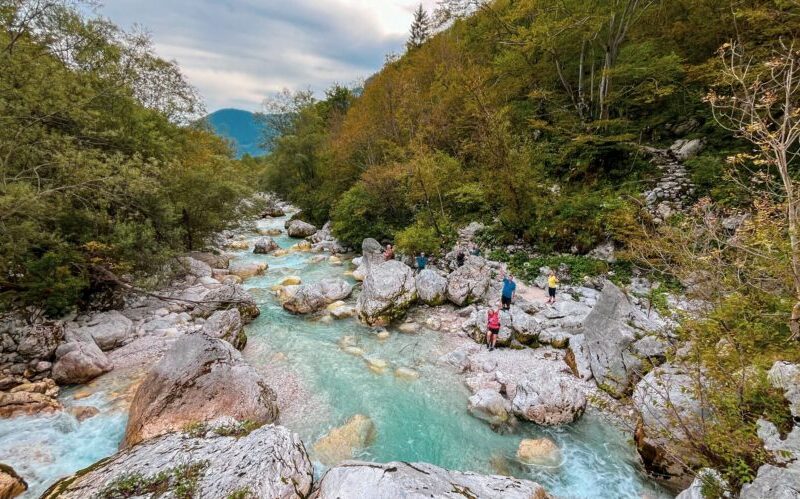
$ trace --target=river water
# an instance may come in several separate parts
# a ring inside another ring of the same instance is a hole
[[[671,497],[648,481],[640,470],[633,447],[627,436],[590,411],[577,423],[559,428],[542,428],[532,424],[521,424],[516,433],[500,435],[466,412],[468,392],[460,376],[435,361],[450,348],[443,334],[423,329],[416,334],[405,334],[390,328],[390,339],[379,340],[374,331],[352,319],[333,321],[287,314],[269,290],[290,274],[310,283],[326,277],[346,277],[347,266],[315,261],[316,253],[293,252],[277,257],[238,252],[236,260],[265,261],[270,265],[266,274],[244,282],[261,307],[261,316],[247,327],[248,344],[243,353],[248,362],[264,372],[271,384],[296,384],[302,400],[294,409],[282,412],[281,423],[299,434],[312,454],[313,443],[332,428],[342,424],[355,414],[367,415],[376,425],[377,439],[356,458],[375,461],[423,461],[451,469],[489,473],[503,473],[536,481],[560,498],[652,498]],[[91,405],[101,409],[101,414],[80,423],[66,412],[53,416],[0,419],[0,461],[12,465],[31,487],[24,497],[37,497],[52,482],[114,453],[124,433],[128,398],[119,397],[130,378],[112,372],[91,384],[90,389],[65,390],[61,398],[65,405]],[[557,469],[521,465],[514,457],[521,438],[538,438],[548,436],[561,447],[564,461]],[[364,359],[345,353],[340,347],[345,336],[372,357],[386,360],[390,366],[382,375],[369,369]],[[417,380],[400,379],[392,374],[397,367],[409,367],[421,374]],[[258,221],[259,229],[282,228],[285,218]],[[275,239],[282,248],[290,248],[296,241],[280,235]],[[255,239],[259,234],[250,231],[247,236]]]

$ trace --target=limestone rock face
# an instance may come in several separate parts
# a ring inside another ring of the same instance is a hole
[[[202,262],[208,265],[214,269],[227,269],[231,259],[230,255],[222,254],[218,254],[207,252],[191,252],[186,256]]]
[[[776,362],[772,367],[768,373],[768,377],[772,385],[780,389],[784,390],[785,397],[789,403],[791,412],[796,418],[800,416],[800,365],[794,364],[787,362]]]
[[[759,468],[756,479],[751,483],[743,486],[740,493],[740,499],[797,499],[800,489],[800,462],[796,461],[784,468],[772,465],[764,465]]]
[[[469,398],[468,409],[473,416],[486,421],[493,426],[500,426],[509,424],[513,419],[511,412],[511,403],[498,392],[490,389],[482,389]]]
[[[182,433],[172,433],[154,438],[132,448],[121,451],[86,472],[81,472],[54,485],[43,497],[48,498],[82,499],[89,497],[100,497],[109,485],[138,473],[148,479],[183,466],[193,466],[198,475],[195,497],[210,498],[233,497],[234,493],[247,490],[256,498],[297,499],[308,497],[312,489],[313,469],[302,442],[297,436],[282,426],[266,425],[243,436],[221,436],[213,429],[200,436],[192,436]],[[166,482],[166,497],[174,497],[174,483]],[[236,423],[231,422],[222,428],[230,430]]]
[[[364,267],[364,274],[366,275],[370,269],[383,263],[384,261],[383,253],[384,249],[380,243],[376,239],[367,238],[362,243],[362,261],[357,265]]]
[[[27,484],[10,466],[0,463],[0,498],[5,499],[11,499],[25,492],[28,488]]]
[[[316,458],[326,465],[331,466],[354,457],[354,453],[367,447],[373,442],[376,436],[376,430],[373,421],[365,415],[357,414],[350,418],[343,426],[333,429],[315,443],[313,449]]]
[[[248,323],[260,315],[260,311],[253,297],[241,286],[237,284],[226,284],[213,289],[204,294],[201,299],[207,302],[201,307],[209,313],[217,310],[232,307],[237,308],[240,313],[243,322]]]
[[[475,256],[468,256],[465,261],[464,265],[458,268],[448,276],[447,297],[454,305],[463,306],[480,300],[486,295],[489,290],[492,275],[492,271],[485,259]]]
[[[33,325],[26,329],[22,338],[17,348],[17,352],[22,358],[27,360],[38,359],[48,359],[52,357],[56,349],[64,337],[64,329],[61,324],[53,322],[47,322]]]
[[[520,417],[540,425],[551,426],[572,423],[582,416],[586,408],[587,402],[585,396],[570,376],[553,372],[546,363],[537,373],[518,383],[512,405],[514,413]]]
[[[775,464],[762,465],[759,469],[755,480],[742,488],[740,497],[746,499],[796,498],[800,493],[800,425],[794,425],[791,431],[784,437],[773,423],[762,418],[757,421],[758,433]],[[800,365],[779,361],[774,364],[768,373],[768,378],[773,387],[783,391],[795,421],[800,417],[800,388],[797,384],[800,380]]]
[[[562,457],[560,449],[553,441],[548,438],[542,438],[540,439],[525,439],[520,442],[517,452],[517,456],[520,461],[526,464],[531,464],[540,466],[557,467],[562,463]]]
[[[324,279],[316,283],[311,283],[285,287],[281,295],[281,302],[284,309],[296,314],[304,314],[314,312],[322,309],[333,303],[346,298],[352,293],[353,286],[342,279]]]
[[[201,332],[213,338],[225,340],[238,350],[242,350],[246,346],[247,340],[241,315],[238,309],[234,308],[232,309],[217,311],[210,316],[203,325]]]
[[[691,437],[686,430],[692,433],[696,430],[696,425],[704,415],[700,402],[694,397],[696,382],[692,376],[681,368],[667,364],[651,371],[638,383],[633,393],[633,405],[639,416],[635,437],[637,448],[646,468],[657,475],[667,477],[666,484],[679,488],[687,487],[693,480],[683,465],[670,457],[675,455],[680,456],[682,461],[691,463],[696,460],[688,444],[681,444],[682,440],[687,442]]]
[[[202,277],[211,277],[213,272],[211,265],[199,259],[190,256],[178,258],[180,269],[187,275],[199,278]]]
[[[633,313],[632,306],[622,291],[611,282],[606,282],[596,305],[584,320],[583,329],[586,347],[589,353],[591,371],[598,385],[603,387],[614,395],[620,396],[627,391],[634,377],[634,372],[641,367],[640,360],[628,350],[637,339],[635,332],[628,322]]]
[[[588,349],[585,342],[585,336],[581,334],[570,336],[567,354],[565,359],[575,375],[581,379],[588,380],[592,379],[591,361]]]
[[[93,341],[102,351],[107,351],[115,349],[121,346],[133,337],[134,329],[133,322],[118,311],[111,311],[94,314],[88,317],[86,321],[79,325],[75,326],[71,324],[67,332],[67,338],[72,341]]]
[[[309,238],[312,244],[312,250],[319,252],[326,251],[330,253],[342,253],[346,252],[346,248],[333,236],[331,228],[331,223],[327,222],[322,228]]]
[[[384,464],[350,461],[330,469],[324,476],[319,486],[318,499],[365,499],[430,498],[453,499],[476,498],[531,499],[546,499],[550,497],[541,485],[530,481],[501,476],[490,476],[473,473],[449,471],[427,463],[410,463],[392,462]]]
[[[202,334],[190,334],[179,338],[147,375],[139,387],[131,405],[123,447],[130,447],[140,442],[168,432],[178,430],[191,423],[212,421],[221,417],[226,417],[266,424],[274,422],[279,417],[275,394],[260,375],[243,360],[240,353],[228,343]]]
[[[684,161],[698,155],[705,148],[705,141],[702,139],[679,139],[671,146],[669,150],[678,161]]]
[[[429,305],[439,305],[445,302],[448,282],[447,279],[435,271],[427,268],[416,275],[416,286],[419,298],[423,302]]]
[[[0,393],[0,418],[4,418],[25,415],[32,415],[42,413],[49,413],[59,411],[63,408],[56,398],[54,394],[42,393],[39,391],[18,391],[6,392],[4,391]],[[58,393],[53,380],[48,380],[56,390],[55,394]]]
[[[362,292],[358,299],[356,309],[360,319],[370,324],[387,323],[402,316],[405,312],[417,298],[416,283],[412,269],[400,261],[392,260],[375,266],[368,262],[368,272],[364,280]]]
[[[244,280],[253,277],[261,275],[267,270],[268,266],[265,262],[235,262],[229,269],[229,273],[239,277]]]
[[[254,246],[253,253],[258,254],[268,254],[280,248],[276,241],[275,243],[274,238],[266,236],[257,240]]]
[[[113,369],[113,364],[94,342],[72,342],[62,344],[56,351],[56,361],[52,370],[53,379],[61,385],[78,384],[85,383]]]
[[[288,223],[287,232],[290,237],[297,238],[303,238],[308,237],[314,235],[317,231],[316,227],[308,223],[304,222],[300,220],[293,220]]]

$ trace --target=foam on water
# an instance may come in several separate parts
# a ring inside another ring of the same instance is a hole
[[[67,393],[61,400],[66,406],[77,405],[98,407],[102,414],[80,422],[66,410],[57,414],[7,419],[0,419],[0,462],[9,464],[29,484],[29,490],[21,497],[26,498],[39,497],[51,484],[116,452],[124,433],[127,414],[116,407],[101,391],[79,401],[74,401],[71,393]]]
[[[269,262],[267,275],[253,278],[244,283],[259,303],[263,314],[247,328],[249,340],[243,355],[258,369],[267,370],[278,354],[289,365],[312,397],[302,401],[300,412],[284,413],[280,422],[299,434],[310,451],[317,439],[355,414],[368,415],[377,427],[377,438],[358,458],[377,461],[424,461],[451,469],[489,473],[502,473],[538,481],[559,498],[660,497],[667,495],[649,482],[639,470],[634,450],[625,435],[591,412],[574,425],[549,429],[522,423],[515,434],[497,434],[486,424],[470,416],[466,410],[469,394],[460,376],[435,362],[448,348],[441,333],[423,330],[413,336],[393,330],[390,339],[381,342],[373,330],[353,320],[326,322],[317,318],[292,316],[282,309],[269,289],[288,275],[298,275],[306,283],[329,277],[343,277],[347,267],[312,261],[318,254],[297,252],[277,257],[238,252],[236,260]],[[0,461],[12,465],[32,486],[25,497],[35,497],[57,480],[114,453],[123,437],[126,415],[115,393],[124,388],[113,372],[93,384],[90,397],[74,400],[75,390],[67,390],[61,400],[66,404],[96,406],[102,414],[80,423],[66,412],[58,415],[0,420]],[[551,437],[562,449],[564,463],[556,469],[524,466],[516,461],[515,453],[521,438]],[[370,370],[364,358],[345,353],[340,346],[345,335],[369,357],[386,360],[389,366],[382,375]],[[412,368],[421,374],[418,380],[400,379],[393,374],[397,367]],[[285,218],[259,222],[259,228],[282,227]],[[282,248],[288,248],[297,241],[283,236],[274,238]]]

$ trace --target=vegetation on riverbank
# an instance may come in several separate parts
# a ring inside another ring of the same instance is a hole
[[[72,2],[38,2],[21,0],[0,3],[0,157],[0,311],[32,305],[55,317],[95,298],[102,290],[117,287],[109,281],[109,272],[133,281],[159,271],[172,254],[204,246],[205,237],[228,226],[238,215],[239,200],[251,193],[255,171],[234,161],[227,145],[194,120],[203,115],[201,101],[174,63],[157,58],[146,35],[124,32],[105,19],[82,16]]]

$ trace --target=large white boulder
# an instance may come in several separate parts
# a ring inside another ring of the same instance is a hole
[[[498,392],[490,389],[481,389],[468,399],[468,410],[472,415],[489,423],[490,425],[498,427],[510,424],[514,419],[511,413],[511,403]]]
[[[358,299],[356,307],[359,318],[369,324],[386,324],[402,316],[417,298],[417,292],[414,273],[412,269],[398,260],[391,260],[376,265],[368,263],[368,272],[363,283],[363,289]]]
[[[67,330],[67,339],[71,341],[86,341],[90,338],[101,350],[106,351],[112,350],[121,346],[127,341],[133,338],[134,327],[133,322],[118,311],[110,311],[95,314],[89,317],[79,327],[73,324],[69,324]]]
[[[287,229],[287,233],[290,237],[295,238],[303,238],[307,237],[312,236],[317,232],[317,228],[309,223],[299,220],[293,220],[288,223]]]
[[[284,309],[296,314],[304,314],[314,312],[322,309],[335,302],[349,297],[352,292],[353,286],[343,279],[332,278],[330,279],[324,279],[318,282],[285,287],[280,294],[281,303]]]
[[[226,310],[221,310],[214,313],[205,321],[201,330],[205,334],[211,337],[225,340],[238,350],[242,350],[246,345],[247,339],[241,314],[237,308],[233,308]]]
[[[230,417],[238,420],[264,424],[274,422],[278,416],[275,393],[255,370],[245,362],[240,353],[227,342],[209,337],[201,332],[180,337],[146,376],[137,390],[130,408],[125,437],[122,446],[126,448],[154,437],[183,428],[190,424],[212,421],[221,417]]]
[[[454,304],[460,306],[464,306],[480,300],[484,298],[489,290],[492,277],[492,270],[485,259],[475,256],[468,256],[465,261],[464,265],[458,268],[448,276],[447,297]]]
[[[258,239],[255,243],[253,253],[258,254],[268,254],[280,248],[275,240],[272,237],[266,236]]]
[[[181,486],[186,487],[186,475],[193,475],[194,491],[191,497],[214,498],[237,497],[243,491],[248,491],[251,497],[283,499],[299,499],[312,493],[313,467],[299,437],[281,426],[266,425],[251,431],[234,421],[219,421],[211,425],[207,431],[196,430],[189,434],[180,432],[163,435],[126,450],[122,450],[109,458],[55,484],[43,497],[49,498],[80,499],[88,497],[153,497],[148,490],[140,490],[131,495],[113,494],[114,487],[124,484],[137,485],[130,477],[141,476],[139,482],[158,481],[163,497],[184,497],[178,494],[178,478],[183,478]]]
[[[577,380],[571,375],[552,369],[552,364],[544,364],[536,367],[525,379],[517,381],[515,394],[512,404],[514,414],[522,418],[540,425],[551,426],[567,424],[575,421],[582,416],[586,408],[587,402],[585,395],[576,382]]]
[[[318,499],[395,499],[402,498],[415,499],[430,498],[453,499],[475,498],[532,499],[547,499],[549,496],[541,485],[534,482],[502,476],[484,475],[468,472],[449,471],[427,463],[412,463],[392,462],[384,464],[350,461],[330,469],[324,476],[319,486]]]
[[[57,383],[64,385],[85,383],[113,369],[113,365],[106,356],[94,342],[73,342],[62,344],[56,351],[56,360],[52,370],[52,377]]]
[[[590,359],[591,371],[597,384],[613,395],[618,396],[625,394],[635,379],[641,367],[641,360],[631,351],[631,347],[637,339],[636,332],[630,325],[631,317],[635,314],[628,299],[620,289],[611,282],[606,281],[598,302],[583,322],[583,332]]]
[[[416,285],[417,291],[420,301],[432,306],[440,305],[446,301],[447,297],[446,295],[448,282],[446,278],[436,271],[427,267],[416,275]]]

